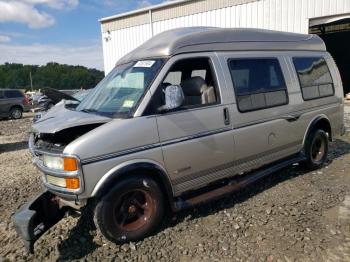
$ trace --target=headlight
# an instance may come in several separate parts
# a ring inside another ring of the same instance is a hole
[[[67,172],[77,171],[78,169],[78,162],[76,158],[72,157],[60,157],[47,155],[43,155],[43,164],[48,168],[58,170],[69,171]]]
[[[58,170],[64,170],[64,163],[63,158],[54,156],[44,155],[43,156],[43,164],[48,168]]]

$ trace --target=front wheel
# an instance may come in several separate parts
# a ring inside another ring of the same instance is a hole
[[[328,153],[328,137],[326,132],[322,130],[318,129],[311,133],[311,134],[306,142],[305,147],[306,160],[305,164],[308,169],[316,169],[320,167],[326,162]]]
[[[133,241],[138,241],[148,236],[155,231],[161,222],[164,212],[164,204],[162,192],[155,181],[146,177],[138,176],[128,178],[123,180],[110,190],[98,203],[94,212],[94,220],[96,226],[106,238],[118,244]]]

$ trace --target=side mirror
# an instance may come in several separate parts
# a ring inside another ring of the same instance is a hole
[[[181,107],[184,101],[184,94],[182,89],[180,85],[169,85],[171,86],[167,86],[164,92],[165,94],[165,105],[162,106],[157,110],[162,111],[167,111],[175,109]]]

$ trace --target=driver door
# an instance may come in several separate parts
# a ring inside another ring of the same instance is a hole
[[[179,194],[190,189],[198,188],[220,178],[216,176],[214,171],[222,168],[233,161],[233,143],[232,126],[230,120],[228,107],[223,104],[220,89],[214,71],[214,66],[210,57],[178,59],[171,68],[161,86],[164,89],[168,85],[180,85],[183,90],[185,98],[184,105],[173,111],[160,114],[157,117],[157,121],[160,140],[162,147],[163,156],[167,171],[173,183],[175,194]]]

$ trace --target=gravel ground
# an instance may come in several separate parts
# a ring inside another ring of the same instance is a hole
[[[350,133],[330,145],[329,163],[323,168],[312,172],[305,172],[297,165],[285,169],[241,191],[222,199],[177,214],[171,219],[165,220],[159,232],[143,241],[119,246],[108,242],[96,233],[90,219],[82,217],[67,217],[45,234],[35,245],[36,255],[27,255],[20,240],[16,235],[10,218],[14,212],[32,196],[40,192],[39,173],[31,164],[31,158],[27,148],[27,133],[31,120],[31,115],[27,113],[21,121],[0,121],[0,261],[60,261],[65,260],[102,261],[350,261]],[[346,106],[347,126],[350,131],[350,106]]]

